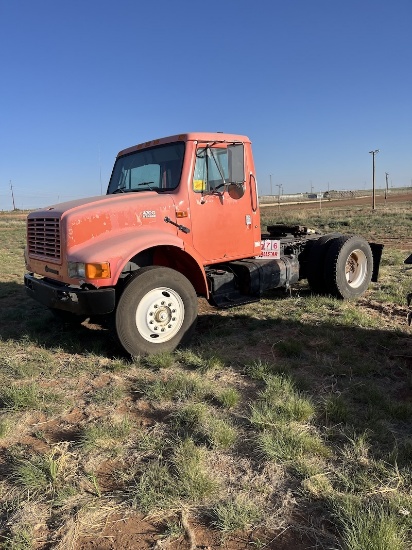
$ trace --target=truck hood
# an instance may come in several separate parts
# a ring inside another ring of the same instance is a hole
[[[164,218],[169,216],[173,221],[176,217],[176,212],[174,200],[170,194],[160,194],[149,191],[145,192],[118,194],[92,197],[56,204],[31,213],[28,218],[60,218],[60,224],[62,240],[66,241],[67,249],[72,249],[87,242],[99,240],[109,235],[114,237],[124,232],[128,232],[139,227],[158,229],[168,232],[175,232],[175,228],[164,222]]]
[[[32,212],[29,216],[34,215],[35,218],[43,215],[47,216],[49,212],[56,216],[60,216],[69,211],[84,211],[85,208],[104,208],[109,207],[111,210],[113,206],[120,203],[123,206],[125,202],[129,203],[140,204],[146,200],[152,201],[153,197],[158,196],[158,193],[147,191],[137,193],[114,194],[106,195],[101,195],[73,200],[54,204],[41,208]]]

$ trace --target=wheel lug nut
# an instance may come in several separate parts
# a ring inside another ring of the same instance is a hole
[[[164,305],[166,303],[163,301],[162,300],[161,305]]]

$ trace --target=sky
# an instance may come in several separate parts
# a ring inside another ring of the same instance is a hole
[[[16,208],[29,209],[81,197],[105,194],[116,152],[132,145],[170,135],[193,131],[219,131],[247,135],[252,141],[260,195],[336,189],[369,189],[372,185],[372,156],[368,151],[380,149],[375,156],[377,189],[385,185],[385,171],[393,187],[412,185],[412,0],[204,0],[160,0],[149,2],[134,0],[0,0],[0,210],[12,209],[12,190]]]

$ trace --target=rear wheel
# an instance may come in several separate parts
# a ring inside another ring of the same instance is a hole
[[[354,237],[341,237],[333,241],[329,248],[325,260],[325,278],[327,285],[327,289],[330,294],[337,297],[347,299],[355,299],[362,295],[368,287],[371,281],[373,269],[373,258],[371,249],[367,241],[360,237],[352,236]]]
[[[325,260],[329,247],[334,240],[342,236],[340,233],[330,233],[319,238],[311,244],[309,252],[309,259],[307,267],[307,280],[312,291],[319,294],[323,294],[327,292],[327,286],[324,275],[325,267]]]
[[[132,355],[144,355],[172,351],[180,344],[188,340],[194,332],[197,318],[197,298],[195,290],[189,280],[179,272],[166,267],[150,266],[139,270],[126,286],[119,300],[115,317],[117,335],[124,349]]]

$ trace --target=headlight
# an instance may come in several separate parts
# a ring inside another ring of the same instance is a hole
[[[68,262],[68,276],[71,278],[85,278],[85,263],[77,262]]]
[[[68,275],[70,278],[93,279],[99,279],[110,278],[110,266],[108,262],[98,263],[69,262],[68,262]]]

